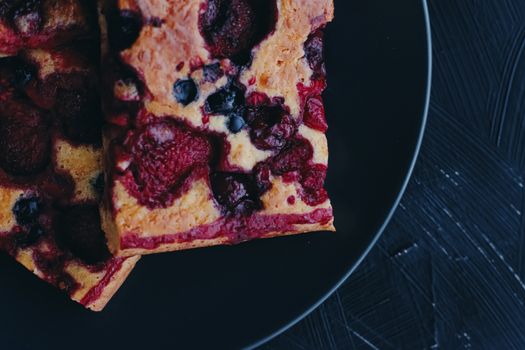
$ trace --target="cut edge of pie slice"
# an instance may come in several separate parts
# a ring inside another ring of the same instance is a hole
[[[105,54],[105,113],[108,125],[104,133],[106,187],[101,214],[110,249],[115,255],[124,256],[177,250],[316,231],[334,231],[332,209],[324,184],[328,164],[327,127],[321,94],[326,85],[323,51],[323,28],[333,17],[333,0],[310,1],[194,0],[119,0],[114,7],[104,8],[105,22],[102,37],[107,39]]]
[[[96,12],[88,14],[79,1],[69,0],[57,1],[46,0],[38,2],[7,2],[0,7],[0,248],[41,279],[66,292],[71,299],[94,311],[102,310],[130,273],[139,257],[117,258],[111,256],[107,248],[104,234],[101,230],[98,204],[102,183],[101,117],[97,83],[98,49],[93,23],[88,26],[87,16],[95,17]],[[53,35],[69,27],[68,39]],[[10,46],[3,45],[12,39],[15,31],[17,42]],[[27,28],[32,22],[36,26]]]

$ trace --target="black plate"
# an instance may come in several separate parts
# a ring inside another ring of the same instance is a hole
[[[335,209],[337,233],[321,233],[253,242],[235,247],[219,247],[145,257],[103,313],[96,314],[84,310],[4,256],[0,258],[2,267],[0,289],[1,311],[0,324],[0,342],[9,348],[46,349],[81,349],[114,344],[119,347],[184,348],[235,348],[252,345],[290,326],[328,296],[357,265],[378,237],[397,203],[409,177],[422,135],[428,101],[430,64],[428,19],[425,4],[420,0],[393,1],[389,0],[336,0],[336,21],[327,30],[327,65],[329,72],[329,87],[325,95],[330,126],[329,136],[331,156],[328,185]]]

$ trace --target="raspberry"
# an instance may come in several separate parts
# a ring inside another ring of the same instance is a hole
[[[301,138],[296,138],[289,143],[277,156],[273,158],[272,167],[273,172],[277,175],[282,175],[289,172],[296,171],[301,171],[312,158],[313,154],[313,148],[308,140]]]
[[[147,126],[130,140],[130,150],[135,162],[132,166],[135,184],[133,192],[143,203],[152,207],[163,205],[174,191],[181,185],[183,181],[194,169],[207,165],[212,156],[212,148],[209,140],[205,137],[195,133],[169,119],[167,119]]]
[[[252,142],[257,148],[265,150],[280,150],[285,145],[287,140],[296,132],[296,125],[289,113],[281,104],[274,104],[272,105],[260,105],[247,107],[245,119],[250,127],[250,137]]]
[[[304,124],[313,129],[318,130],[322,132],[326,132],[328,128],[327,122],[326,121],[325,112],[321,96],[317,95],[308,99],[306,102],[303,118],[304,120]]]

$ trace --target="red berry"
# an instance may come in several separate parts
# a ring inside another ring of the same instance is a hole
[[[249,59],[251,49],[273,30],[275,26],[277,10],[275,0],[260,1],[240,0],[208,0],[206,7],[200,16],[200,21],[201,31],[209,47],[210,52],[214,57],[221,58],[230,58],[237,62],[246,63]]]
[[[277,175],[282,175],[289,172],[296,171],[301,171],[312,158],[313,154],[313,148],[308,140],[301,138],[297,138],[293,140],[273,159],[272,166],[273,173]]]
[[[246,111],[246,120],[250,128],[250,137],[252,142],[257,148],[265,150],[280,150],[286,143],[289,138],[292,137],[296,130],[296,124],[294,120],[289,114],[288,110],[281,104],[275,104],[271,105],[260,105],[248,107]]]
[[[163,205],[180,186],[185,178],[190,175],[193,170],[199,167],[206,166],[212,157],[212,149],[209,141],[206,137],[197,134],[169,119],[151,124],[147,126],[137,134],[132,136],[130,140],[130,150],[134,161],[132,166],[135,184],[133,185],[135,194],[146,204],[153,207]]]
[[[228,213],[243,215],[248,215],[261,207],[253,177],[249,175],[237,173],[216,173],[211,176],[211,183],[214,195],[218,202],[225,208]]]
[[[3,102],[0,108],[0,166],[3,170],[12,175],[30,175],[38,172],[44,169],[49,162],[50,158],[50,142],[49,125],[42,111],[23,103]]]
[[[300,181],[303,188],[303,192],[301,196],[306,203],[312,206],[320,204],[326,201],[328,197],[327,193],[323,188],[326,176],[327,166],[320,164],[315,164],[304,168],[301,181]]]
[[[317,95],[307,100],[306,103],[303,117],[304,119],[304,124],[313,129],[318,130],[322,132],[326,132],[328,128],[325,116],[325,112],[323,102],[321,96]]]

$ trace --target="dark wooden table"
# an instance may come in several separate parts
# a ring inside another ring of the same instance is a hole
[[[410,185],[403,200],[383,237],[364,262],[345,284],[317,310],[297,325],[262,348],[272,349],[525,349],[525,23],[525,0],[429,0],[433,37],[434,68],[432,96],[428,126],[422,151]]]

